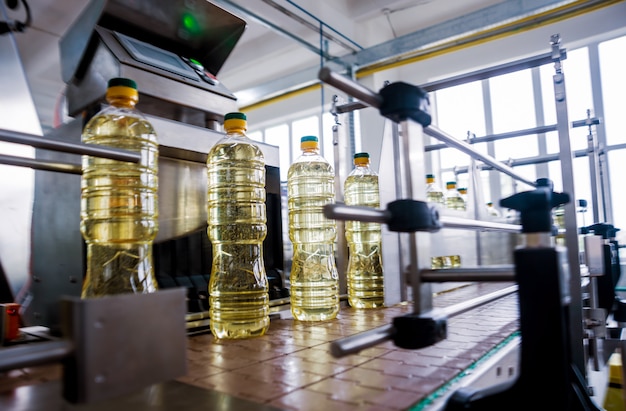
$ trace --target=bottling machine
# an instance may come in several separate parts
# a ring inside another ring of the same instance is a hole
[[[246,22],[209,2],[92,0],[60,41],[62,76],[67,85],[66,91],[67,111],[75,119],[55,129],[46,138],[79,143],[82,128],[88,119],[100,110],[108,79],[117,76],[132,78],[137,82],[140,99],[137,107],[154,126],[159,142],[159,230],[154,246],[154,260],[157,279],[161,288],[182,287],[188,289],[188,311],[194,314],[194,325],[206,317],[198,313],[208,311],[207,283],[211,267],[211,248],[206,233],[206,156],[212,145],[222,137],[221,121],[225,113],[237,110],[236,98],[216,76],[245,29]],[[35,177],[35,194],[32,235],[32,301],[25,311],[26,323],[50,326],[54,331],[59,325],[57,302],[60,295],[79,295],[84,264],[83,242],[79,229],[80,176],[38,171]],[[283,257],[278,148],[260,143],[266,159],[268,234],[264,243],[264,256],[274,298],[285,297],[282,282]],[[78,157],[37,149],[36,158],[47,161],[76,161]]]
[[[210,245],[206,236],[206,177],[203,163],[212,144],[222,136],[217,127],[223,114],[236,108],[234,96],[215,77],[243,30],[246,23],[208,2],[93,0],[60,43],[69,114],[76,118],[46,136],[55,143],[45,144],[15,132],[14,141],[28,141],[38,148],[33,167],[50,171],[36,171],[33,218],[32,299],[25,313],[26,323],[43,325],[63,336],[36,347],[11,347],[12,358],[0,357],[0,370],[60,360],[64,363],[64,397],[71,402],[93,402],[185,374],[185,345],[183,319],[202,322],[207,296],[202,294],[210,261]],[[413,305],[381,327],[354,335],[355,323],[349,324],[347,338],[337,338],[330,325],[311,327],[313,333],[326,330],[333,335],[329,343],[306,348],[320,357],[320,346],[329,347],[332,357],[341,357],[390,340],[397,346],[410,350],[431,347],[448,337],[448,318],[472,309],[466,302],[444,310],[434,308],[432,285],[449,281],[518,281],[518,285],[481,297],[472,305],[480,305],[519,291],[520,296],[522,344],[521,378],[495,390],[466,389],[455,392],[444,406],[448,409],[499,409],[502,399],[533,398],[533,378],[543,370],[532,363],[534,353],[547,362],[554,353],[561,353],[551,369],[559,380],[557,394],[573,409],[594,409],[584,385],[587,356],[583,344],[582,298],[577,245],[563,253],[546,246],[546,223],[536,231],[528,228],[528,213],[538,208],[542,223],[548,221],[551,208],[565,203],[567,236],[570,245],[577,241],[573,207],[565,194],[553,193],[548,181],[528,181],[509,168],[431,125],[427,95],[422,88],[396,82],[375,93],[323,68],[319,78],[376,108],[394,123],[394,132],[384,138],[381,200],[385,210],[348,209],[339,204],[326,209],[327,217],[384,223],[385,301],[389,306],[410,299]],[[94,302],[77,300],[84,266],[83,246],[78,229],[78,154],[92,154],[133,161],[133,156],[122,152],[93,151],[78,142],[85,119],[99,110],[109,76],[128,76],[137,81],[141,98],[139,106],[156,128],[160,143],[159,186],[160,230],[155,245],[155,263],[162,292],[144,296],[121,296]],[[523,210],[522,226],[447,217],[420,200],[424,158],[423,134],[428,134],[535,188],[520,199],[503,201],[505,205]],[[530,233],[532,248],[516,253],[515,266],[474,267],[446,270],[430,270],[430,237],[443,228]],[[268,232],[264,247],[268,275],[276,278],[275,296],[282,297],[282,245],[277,147],[262,145],[267,160]],[[275,409],[267,404],[252,404],[178,383],[156,386],[150,393],[174,407],[203,407],[210,403],[235,408]],[[561,57],[565,57],[556,38],[551,53],[531,63],[552,62],[556,65],[555,88],[564,94],[558,105],[560,141],[563,153],[569,153],[563,77],[559,70]],[[122,366],[107,374],[112,364],[127,364],[132,353],[136,354],[134,373],[116,378]],[[607,240],[599,258],[608,261],[597,270],[612,270],[615,260]],[[276,358],[291,358],[289,338],[307,327],[289,327],[284,349]],[[614,228],[594,226],[588,229],[605,241],[614,236]],[[602,284],[602,307],[611,306],[611,284]],[[532,293],[539,283],[546,298],[533,309]],[[135,335],[126,353],[115,345],[130,333]],[[570,173],[563,172],[565,190],[574,192]],[[571,158],[563,157],[564,170],[571,169]],[[603,338],[601,325],[594,327],[595,337]],[[268,341],[253,341],[263,347],[253,350],[257,356]],[[592,311],[588,319],[595,320],[604,313]],[[528,258],[539,246],[540,259]],[[419,384],[421,380],[412,375],[409,384]],[[50,153],[45,149],[54,148],[68,154]],[[159,338],[162,330],[168,330],[168,339]],[[545,335],[532,330],[539,323]],[[537,342],[547,337],[546,347]],[[229,347],[219,345],[224,355]],[[495,74],[498,69],[477,76]],[[541,394],[551,394],[544,386]],[[61,296],[67,296],[58,309]],[[283,328],[275,336],[284,336]]]

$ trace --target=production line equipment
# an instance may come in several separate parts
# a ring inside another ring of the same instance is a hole
[[[32,243],[31,274],[26,280],[29,298],[22,306],[23,329],[29,331],[29,343],[3,349],[0,372],[61,360],[64,365],[64,397],[73,402],[91,402],[185,375],[185,335],[208,329],[208,283],[212,260],[211,245],[207,235],[207,184],[206,161],[209,150],[223,135],[221,124],[225,113],[237,111],[236,98],[216,76],[245,30],[245,21],[210,2],[191,2],[184,0],[91,0],[60,40],[62,78],[66,84],[64,99],[70,119],[42,137],[8,130],[0,130],[0,140],[35,147],[35,159],[11,158],[5,164],[35,168],[32,230],[18,233]],[[141,97],[137,107],[154,127],[159,141],[158,199],[159,227],[153,250],[155,274],[161,292],[139,297],[139,302],[131,303],[123,296],[110,296],[101,301],[80,300],[82,281],[85,270],[85,244],[80,232],[80,194],[81,154],[137,163],[139,155],[126,151],[86,145],[80,142],[84,124],[102,108],[108,80],[117,76],[135,80]],[[266,187],[267,233],[263,248],[271,299],[280,300],[289,295],[282,282],[283,250],[279,162],[278,147],[259,143],[266,161]],[[134,363],[137,373],[107,379],[117,364]],[[119,350],[114,342],[124,340],[124,335],[134,335],[127,350]]]
[[[75,118],[53,130],[46,139],[79,144],[82,129],[87,120],[100,110],[109,77],[127,77],[136,81],[141,99],[137,106],[155,128],[159,143],[159,230],[153,246],[155,273],[160,288],[183,287],[187,289],[189,324],[206,327],[208,306],[207,284],[211,268],[211,246],[207,236],[207,193],[206,158],[211,147],[222,137],[221,122],[226,112],[237,111],[236,98],[216,76],[245,29],[246,22],[210,2],[150,1],[92,0],[60,41],[62,76],[67,85],[65,90],[68,114]],[[60,295],[79,296],[85,261],[82,238],[79,230],[80,166],[65,173],[36,172],[32,235],[33,243],[31,294],[33,298],[25,313],[26,323],[49,326],[53,331],[60,325],[56,307]],[[278,147],[260,143],[266,162],[267,219],[268,233],[264,243],[264,259],[274,299],[284,297],[282,284],[283,250]],[[48,162],[80,162],[78,157],[37,149],[36,159]]]
[[[555,193],[551,181],[543,178],[531,182],[506,165],[473,149],[469,144],[448,135],[430,124],[428,96],[424,89],[404,83],[388,84],[377,93],[327,68],[321,68],[319,79],[359,100],[338,109],[341,113],[369,106],[379,109],[381,115],[392,121],[396,127],[393,134],[384,138],[380,164],[381,204],[387,204],[383,211],[335,204],[324,207],[327,218],[381,223],[383,227],[383,260],[385,272],[385,303],[395,303],[406,280],[412,289],[413,313],[394,319],[392,324],[331,343],[331,352],[338,357],[358,352],[365,348],[390,340],[401,348],[418,349],[446,339],[446,319],[469,308],[460,306],[454,312],[433,308],[431,284],[449,281],[515,281],[517,286],[505,293],[518,292],[521,330],[519,376],[513,381],[483,389],[461,388],[448,397],[444,406],[446,410],[474,409],[478,410],[527,409],[536,406],[538,398],[549,398],[563,410],[598,410],[588,380],[588,347],[601,342],[608,350],[624,344],[618,328],[609,339],[604,332],[592,333],[596,321],[583,321],[583,311],[589,320],[595,312],[584,306],[581,267],[579,263],[578,236],[573,198],[572,153],[569,141],[564,76],[561,65],[565,52],[560,47],[560,37],[556,35],[551,38],[552,51],[530,63],[536,65],[553,62],[555,67],[554,81],[564,193]],[[520,211],[521,225],[462,219],[438,214],[437,209],[418,199],[426,192],[424,181],[424,133],[532,187],[499,202],[502,207]],[[513,252],[514,265],[508,269],[501,267],[468,267],[439,270],[430,269],[430,235],[444,228],[489,231],[521,232],[524,243]],[[566,248],[555,247],[551,237],[553,233],[552,210],[559,206],[565,208]],[[516,69],[515,64],[475,73],[469,77],[477,79]],[[615,254],[600,254],[609,261],[600,270],[611,271],[615,266]],[[517,63],[521,67],[528,67],[529,60]]]

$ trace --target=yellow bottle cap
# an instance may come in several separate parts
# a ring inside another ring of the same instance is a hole
[[[224,117],[224,128],[227,132],[230,130],[238,129],[247,130],[247,118],[245,114],[240,112],[233,112],[231,113],[227,113]]]
[[[106,94],[106,98],[107,100],[119,98],[128,98],[136,103],[138,100],[138,95],[137,86],[136,82],[130,79],[124,78],[113,78],[108,81],[108,84]]]
[[[319,148],[319,142],[317,137],[315,136],[305,136],[301,138],[301,148],[302,150],[311,149],[315,149]]]
[[[369,154],[365,152],[361,152],[363,153],[358,153],[354,154],[354,165],[359,165],[361,166],[369,164]]]

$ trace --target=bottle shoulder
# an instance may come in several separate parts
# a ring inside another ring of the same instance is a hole
[[[237,134],[227,134],[214,144],[210,150],[207,159],[207,163],[218,162],[222,160],[230,160],[265,163],[265,161],[263,152],[260,147],[256,142],[245,135]]]
[[[359,167],[352,168],[354,169],[349,173],[348,177],[352,176],[355,177],[369,176],[378,177],[378,174],[370,167],[359,166]]]
[[[122,136],[130,138],[135,138],[157,144],[157,136],[153,126],[140,111],[132,108],[110,106],[106,106],[89,120],[83,129],[83,142],[93,142],[100,137],[118,137]]]
[[[288,177],[303,174],[317,174],[330,175],[334,176],[334,170],[332,166],[325,158],[318,154],[308,154],[308,153],[300,156],[291,164],[288,170]]]

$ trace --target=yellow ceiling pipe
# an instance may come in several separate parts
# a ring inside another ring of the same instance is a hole
[[[457,39],[445,42],[436,46],[394,57],[392,62],[383,62],[371,65],[357,70],[355,78],[363,78],[378,72],[398,67],[459,50],[466,47],[485,43],[489,41],[509,36],[581,15],[625,1],[626,0],[580,0],[544,12],[523,18],[464,36]],[[307,86],[281,94],[241,108],[241,111],[247,112],[312,91],[317,90],[321,87],[320,83]]]
[[[581,15],[624,1],[624,0],[580,0],[563,6],[497,26],[443,43],[439,45],[395,57],[393,63],[383,62],[368,66],[362,69],[357,69],[356,78],[366,77],[380,71],[386,70],[456,51],[467,47],[486,43],[490,41],[506,37],[536,28]]]

